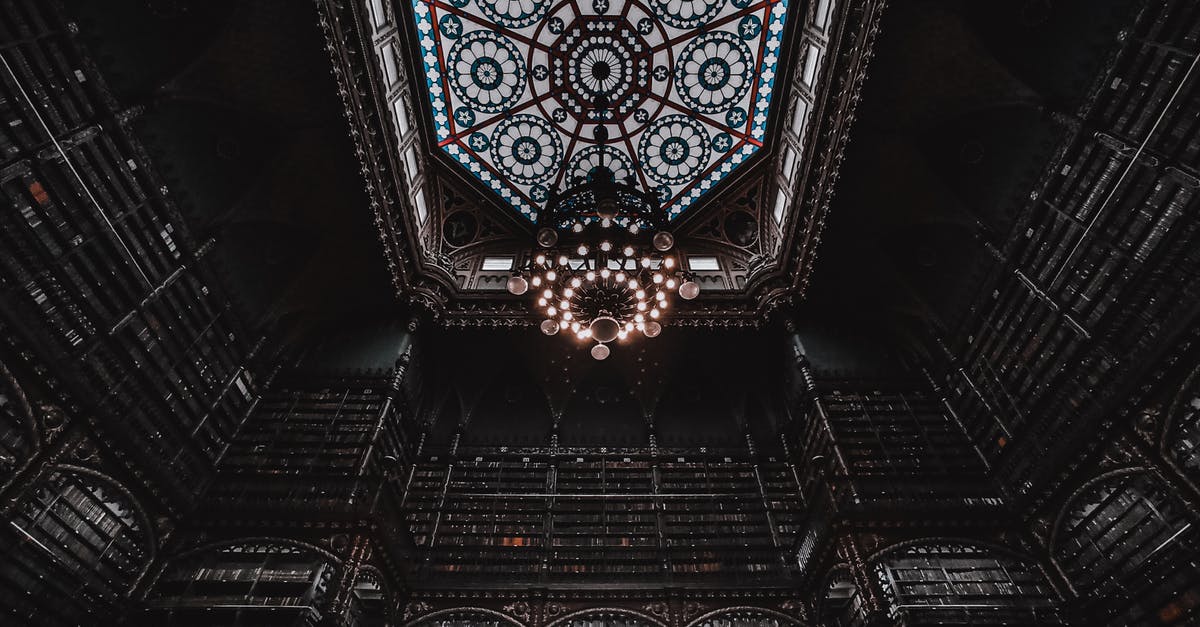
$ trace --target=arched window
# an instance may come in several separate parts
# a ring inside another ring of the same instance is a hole
[[[1038,566],[1000,549],[954,541],[931,541],[907,545],[885,553],[875,561],[874,571],[888,601],[892,617],[907,624],[975,624],[986,618],[994,624],[998,620],[1027,625],[1060,624],[1057,611],[1058,597]]]
[[[430,615],[410,624],[413,627],[510,627],[515,626],[520,627],[519,623],[501,614],[479,610],[464,609],[439,612]]]
[[[313,548],[279,541],[255,539],[223,544],[185,554],[167,565],[148,597],[149,622],[165,625],[193,624],[260,625],[321,618],[319,611],[331,578],[338,566],[332,557]]]
[[[113,619],[123,596],[137,581],[152,558],[153,544],[144,521],[127,494],[106,478],[59,468],[31,491],[31,495],[16,509],[11,524],[0,525],[0,551],[4,556],[0,570],[0,605],[20,624],[65,624],[98,623]]]
[[[1121,472],[1100,478],[1087,485],[1064,508],[1056,527],[1052,544],[1054,557],[1080,595],[1091,599],[1094,606],[1089,613],[1097,619],[1103,618],[1115,624],[1139,624],[1145,621],[1156,622],[1161,617],[1194,612],[1194,603],[1176,603],[1185,594],[1195,594],[1200,581],[1200,537],[1195,523],[1167,486],[1149,472],[1135,470]]]

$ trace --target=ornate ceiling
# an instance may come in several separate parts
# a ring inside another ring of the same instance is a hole
[[[688,208],[763,146],[787,11],[787,0],[424,0],[414,0],[413,7],[437,147],[499,195],[504,203],[532,220],[551,189],[566,187],[588,176],[591,169],[601,165],[657,194],[672,218]]]
[[[739,326],[758,324],[769,309],[802,296],[807,286],[884,5],[884,0],[380,0],[318,0],[327,43],[396,291],[403,299],[420,301],[453,325],[529,325],[527,303],[504,290],[511,269],[528,250],[534,217],[545,195],[602,165],[659,194],[674,220],[675,240],[702,287],[701,297],[676,310],[672,324]]]

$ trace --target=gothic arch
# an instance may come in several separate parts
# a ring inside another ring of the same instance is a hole
[[[735,606],[712,611],[704,614],[687,624],[687,627],[725,627],[719,623],[708,622],[724,618],[737,619],[774,619],[779,627],[791,627],[805,625],[801,621],[775,610],[760,607],[748,606]],[[738,627],[745,623],[731,623]],[[767,627],[765,623],[760,627]]]
[[[4,363],[0,360],[0,472],[6,477],[2,485],[7,485],[19,472],[25,468],[41,449],[44,441],[43,430],[33,411],[26,394],[14,375],[8,370]]]
[[[1200,366],[1188,375],[1171,404],[1159,434],[1157,434],[1159,451],[1168,466],[1194,491],[1200,493]]]
[[[1200,559],[1200,537],[1195,520],[1183,502],[1156,473],[1141,467],[1129,467],[1102,474],[1085,483],[1065,502],[1056,519],[1049,546],[1050,557],[1089,607],[1090,614],[1111,616],[1113,621],[1132,625],[1152,620],[1172,604],[1177,591],[1200,585],[1200,575],[1193,564]]]
[[[37,620],[48,624],[85,622],[113,618],[124,599],[128,598],[146,575],[154,559],[156,539],[147,516],[134,496],[114,479],[95,470],[69,465],[52,466],[13,508],[10,520],[0,531],[0,550],[10,564],[21,564],[22,568],[0,569],[0,603],[9,607],[14,615],[38,616]],[[10,596],[14,590],[21,590],[21,594]]]
[[[478,607],[460,607],[455,608],[439,610],[405,623],[405,627],[443,627],[443,625],[433,621],[439,619],[445,621],[477,621],[481,620],[490,621],[497,621],[505,625],[513,625],[517,627],[525,627],[520,622],[509,616],[494,610]],[[476,622],[467,622],[457,623],[450,622],[446,627],[452,626],[457,627],[473,627],[482,623]]]
[[[584,620],[593,618],[620,617],[633,621],[641,621],[628,623],[619,627],[666,627],[665,624],[647,614],[633,610],[622,608],[605,607],[601,608],[592,608],[575,612],[561,617],[550,623],[545,627],[575,627],[575,620]]]
[[[997,544],[970,539],[933,537],[899,542],[876,552],[866,560],[870,574],[880,587],[887,604],[902,611],[908,621],[917,622],[949,619],[944,614],[939,617],[935,611],[953,605],[960,620],[972,620],[984,616],[997,616],[1016,623],[1040,624],[1056,621],[1061,597],[1037,562],[1026,555]],[[971,573],[968,579],[957,573]]]

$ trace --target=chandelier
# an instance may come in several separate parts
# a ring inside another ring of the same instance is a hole
[[[591,354],[597,361],[609,357],[611,343],[624,341],[637,334],[652,338],[659,335],[671,304],[672,292],[689,301],[699,295],[699,287],[691,275],[683,270],[674,250],[675,240],[668,228],[667,214],[659,206],[657,197],[636,188],[631,177],[624,183],[616,181],[610,168],[600,165],[566,191],[550,193],[546,208],[538,215],[536,241],[520,269],[507,281],[508,291],[514,295],[532,294],[542,333],[572,335],[582,342],[592,343]]]

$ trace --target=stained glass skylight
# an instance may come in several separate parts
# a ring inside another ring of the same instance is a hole
[[[621,181],[632,175],[639,186],[656,192],[671,218],[678,215],[758,150],[764,141],[788,0],[412,0],[426,76],[438,146],[518,211],[532,220],[552,189],[562,189],[606,167]]]

